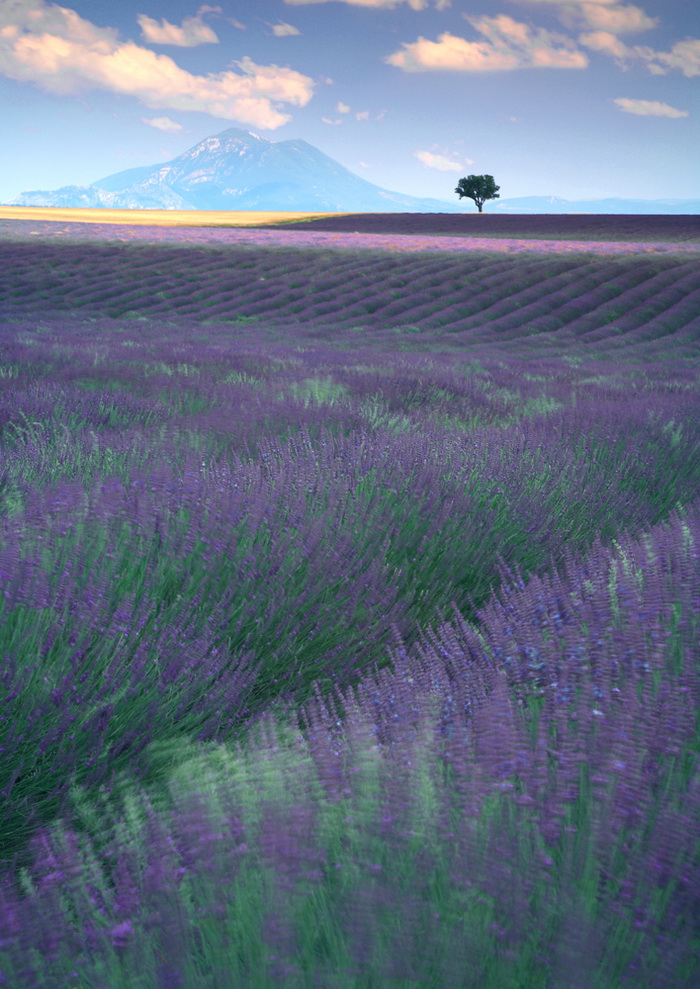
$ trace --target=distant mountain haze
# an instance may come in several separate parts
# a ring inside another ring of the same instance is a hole
[[[425,199],[385,190],[361,178],[304,140],[272,141],[244,129],[230,128],[197,143],[187,151],[165,163],[128,169],[95,181],[89,186],[68,185],[54,191],[28,190],[1,205],[82,208],[226,211],[259,211],[464,213],[478,210],[470,201]],[[639,200],[609,199],[570,201],[555,197],[535,196],[486,201],[483,211],[501,214],[588,213],[628,214],[700,214],[700,200]],[[446,181],[446,192],[457,185],[458,176]]]

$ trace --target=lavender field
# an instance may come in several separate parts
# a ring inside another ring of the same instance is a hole
[[[524,216],[522,227],[470,238],[447,231],[332,229],[332,220],[246,230],[0,220],[0,985],[12,989],[278,989],[694,989],[700,982],[700,565],[700,240],[669,228],[632,242],[610,221],[559,240]]]

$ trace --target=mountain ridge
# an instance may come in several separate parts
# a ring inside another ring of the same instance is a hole
[[[105,176],[86,186],[68,185],[52,191],[29,190],[0,205],[78,208],[232,211],[389,212],[437,212],[462,213],[472,211],[463,203],[416,197],[387,190],[364,180],[301,138],[275,142],[241,128],[231,128],[206,138],[171,160],[151,166],[139,166]],[[700,215],[700,200],[646,200],[614,198],[570,201],[554,196],[535,196],[487,201],[484,209],[495,214],[562,213],[668,214]]]

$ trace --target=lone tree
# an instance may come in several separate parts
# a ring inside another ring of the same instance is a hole
[[[470,175],[465,178],[461,178],[455,191],[461,198],[464,197],[471,199],[476,203],[479,213],[481,213],[483,204],[486,200],[500,198],[498,194],[499,186],[495,184],[493,176],[489,175]]]

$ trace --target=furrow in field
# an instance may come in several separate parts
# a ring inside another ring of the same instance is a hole
[[[693,325],[693,301],[700,284],[696,264],[681,258],[602,258],[591,255],[560,256],[480,254],[397,256],[367,252],[240,248],[181,248],[148,244],[121,245],[0,243],[0,305],[7,311],[96,312],[113,316],[140,314],[155,317],[264,320],[270,323],[320,324],[341,329],[351,326],[441,328],[446,331],[479,331],[486,325],[503,339],[523,326],[530,332],[555,332],[563,328],[582,336],[614,324],[616,334],[644,326],[650,320],[660,320],[659,328],[669,332]]]

